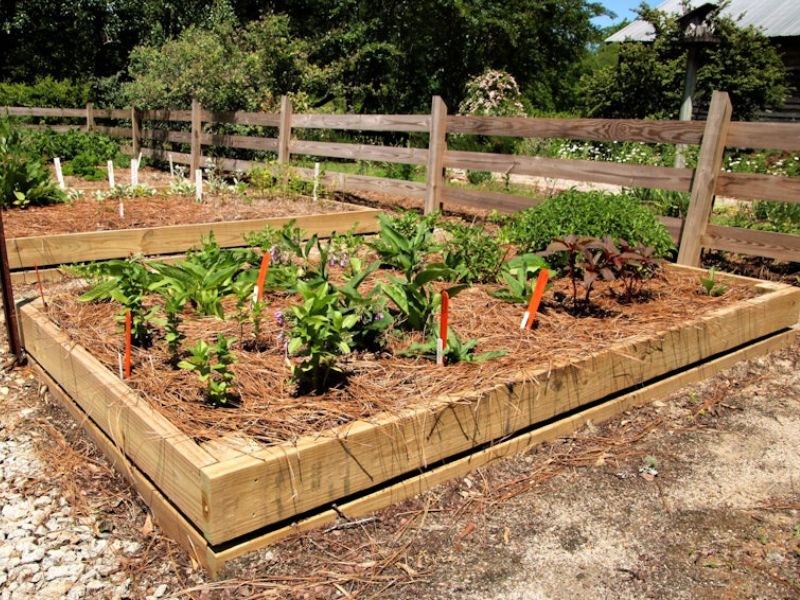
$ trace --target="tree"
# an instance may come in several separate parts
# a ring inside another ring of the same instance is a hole
[[[616,118],[675,118],[680,108],[688,51],[683,39],[683,33],[675,16],[642,6],[638,12],[640,17],[654,25],[655,39],[651,42],[627,42],[620,45],[617,64],[603,67],[582,78],[580,88],[582,110],[586,115]],[[781,104],[786,91],[786,72],[780,57],[768,38],[752,27],[742,28],[732,19],[721,14],[722,6],[710,13],[708,18],[719,41],[699,47],[699,66],[694,104],[707,104],[714,90],[724,90],[730,94],[735,119],[750,119],[756,111]]]

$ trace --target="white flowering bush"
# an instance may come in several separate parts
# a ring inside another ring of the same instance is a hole
[[[466,95],[459,107],[459,113],[466,115],[495,116],[525,116],[525,110],[521,100],[522,96],[518,85],[513,76],[504,71],[491,69],[469,81],[466,87]]]

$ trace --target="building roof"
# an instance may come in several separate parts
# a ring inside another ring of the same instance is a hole
[[[736,19],[741,16],[739,23],[742,27],[753,26],[769,37],[777,37],[800,36],[800,0],[730,0],[729,5],[723,10],[723,14]],[[608,38],[605,42],[644,41],[652,41],[655,33],[651,24],[641,20],[636,20]],[[655,8],[669,14],[682,15],[683,0],[666,0]],[[719,4],[708,0],[689,0],[688,4],[694,9],[707,4]]]

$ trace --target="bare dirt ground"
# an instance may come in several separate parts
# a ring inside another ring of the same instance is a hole
[[[342,521],[334,528],[299,536],[229,564],[219,581],[211,581],[153,525],[142,502],[56,405],[49,402],[25,368],[0,374],[0,505],[0,598],[272,598],[614,598],[800,598],[800,343],[792,348],[743,364],[661,401],[485,469],[355,523]]]

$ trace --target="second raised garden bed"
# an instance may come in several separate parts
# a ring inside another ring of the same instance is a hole
[[[69,308],[71,300],[53,300],[47,313],[39,300],[20,307],[25,348],[54,393],[59,396],[135,483],[164,527],[202,563],[214,571],[220,563],[300,529],[373,509],[424,490],[437,482],[485,464],[488,460],[570,431],[590,418],[596,421],[728,366],[735,360],[761,354],[792,341],[798,317],[800,288],[731,276],[719,279],[729,290],[719,299],[697,293],[699,270],[667,266],[648,303],[635,304],[613,318],[578,317],[550,310],[534,332],[519,332],[519,313],[475,287],[462,293],[451,312],[463,336],[481,338],[481,350],[507,349],[507,356],[487,363],[440,367],[415,360],[374,356],[364,364],[354,363],[347,389],[361,390],[357,406],[348,403],[348,391],[332,390],[325,397],[293,396],[276,373],[283,358],[281,351],[242,353],[239,363],[259,361],[252,375],[238,374],[240,387],[264,385],[265,393],[235,407],[213,408],[153,393],[152,381],[163,381],[164,389],[171,387],[165,357],[142,358],[130,386],[116,375],[114,349],[102,340],[114,337],[113,310],[108,310],[105,327]],[[264,335],[277,340],[277,326],[270,320]]]

